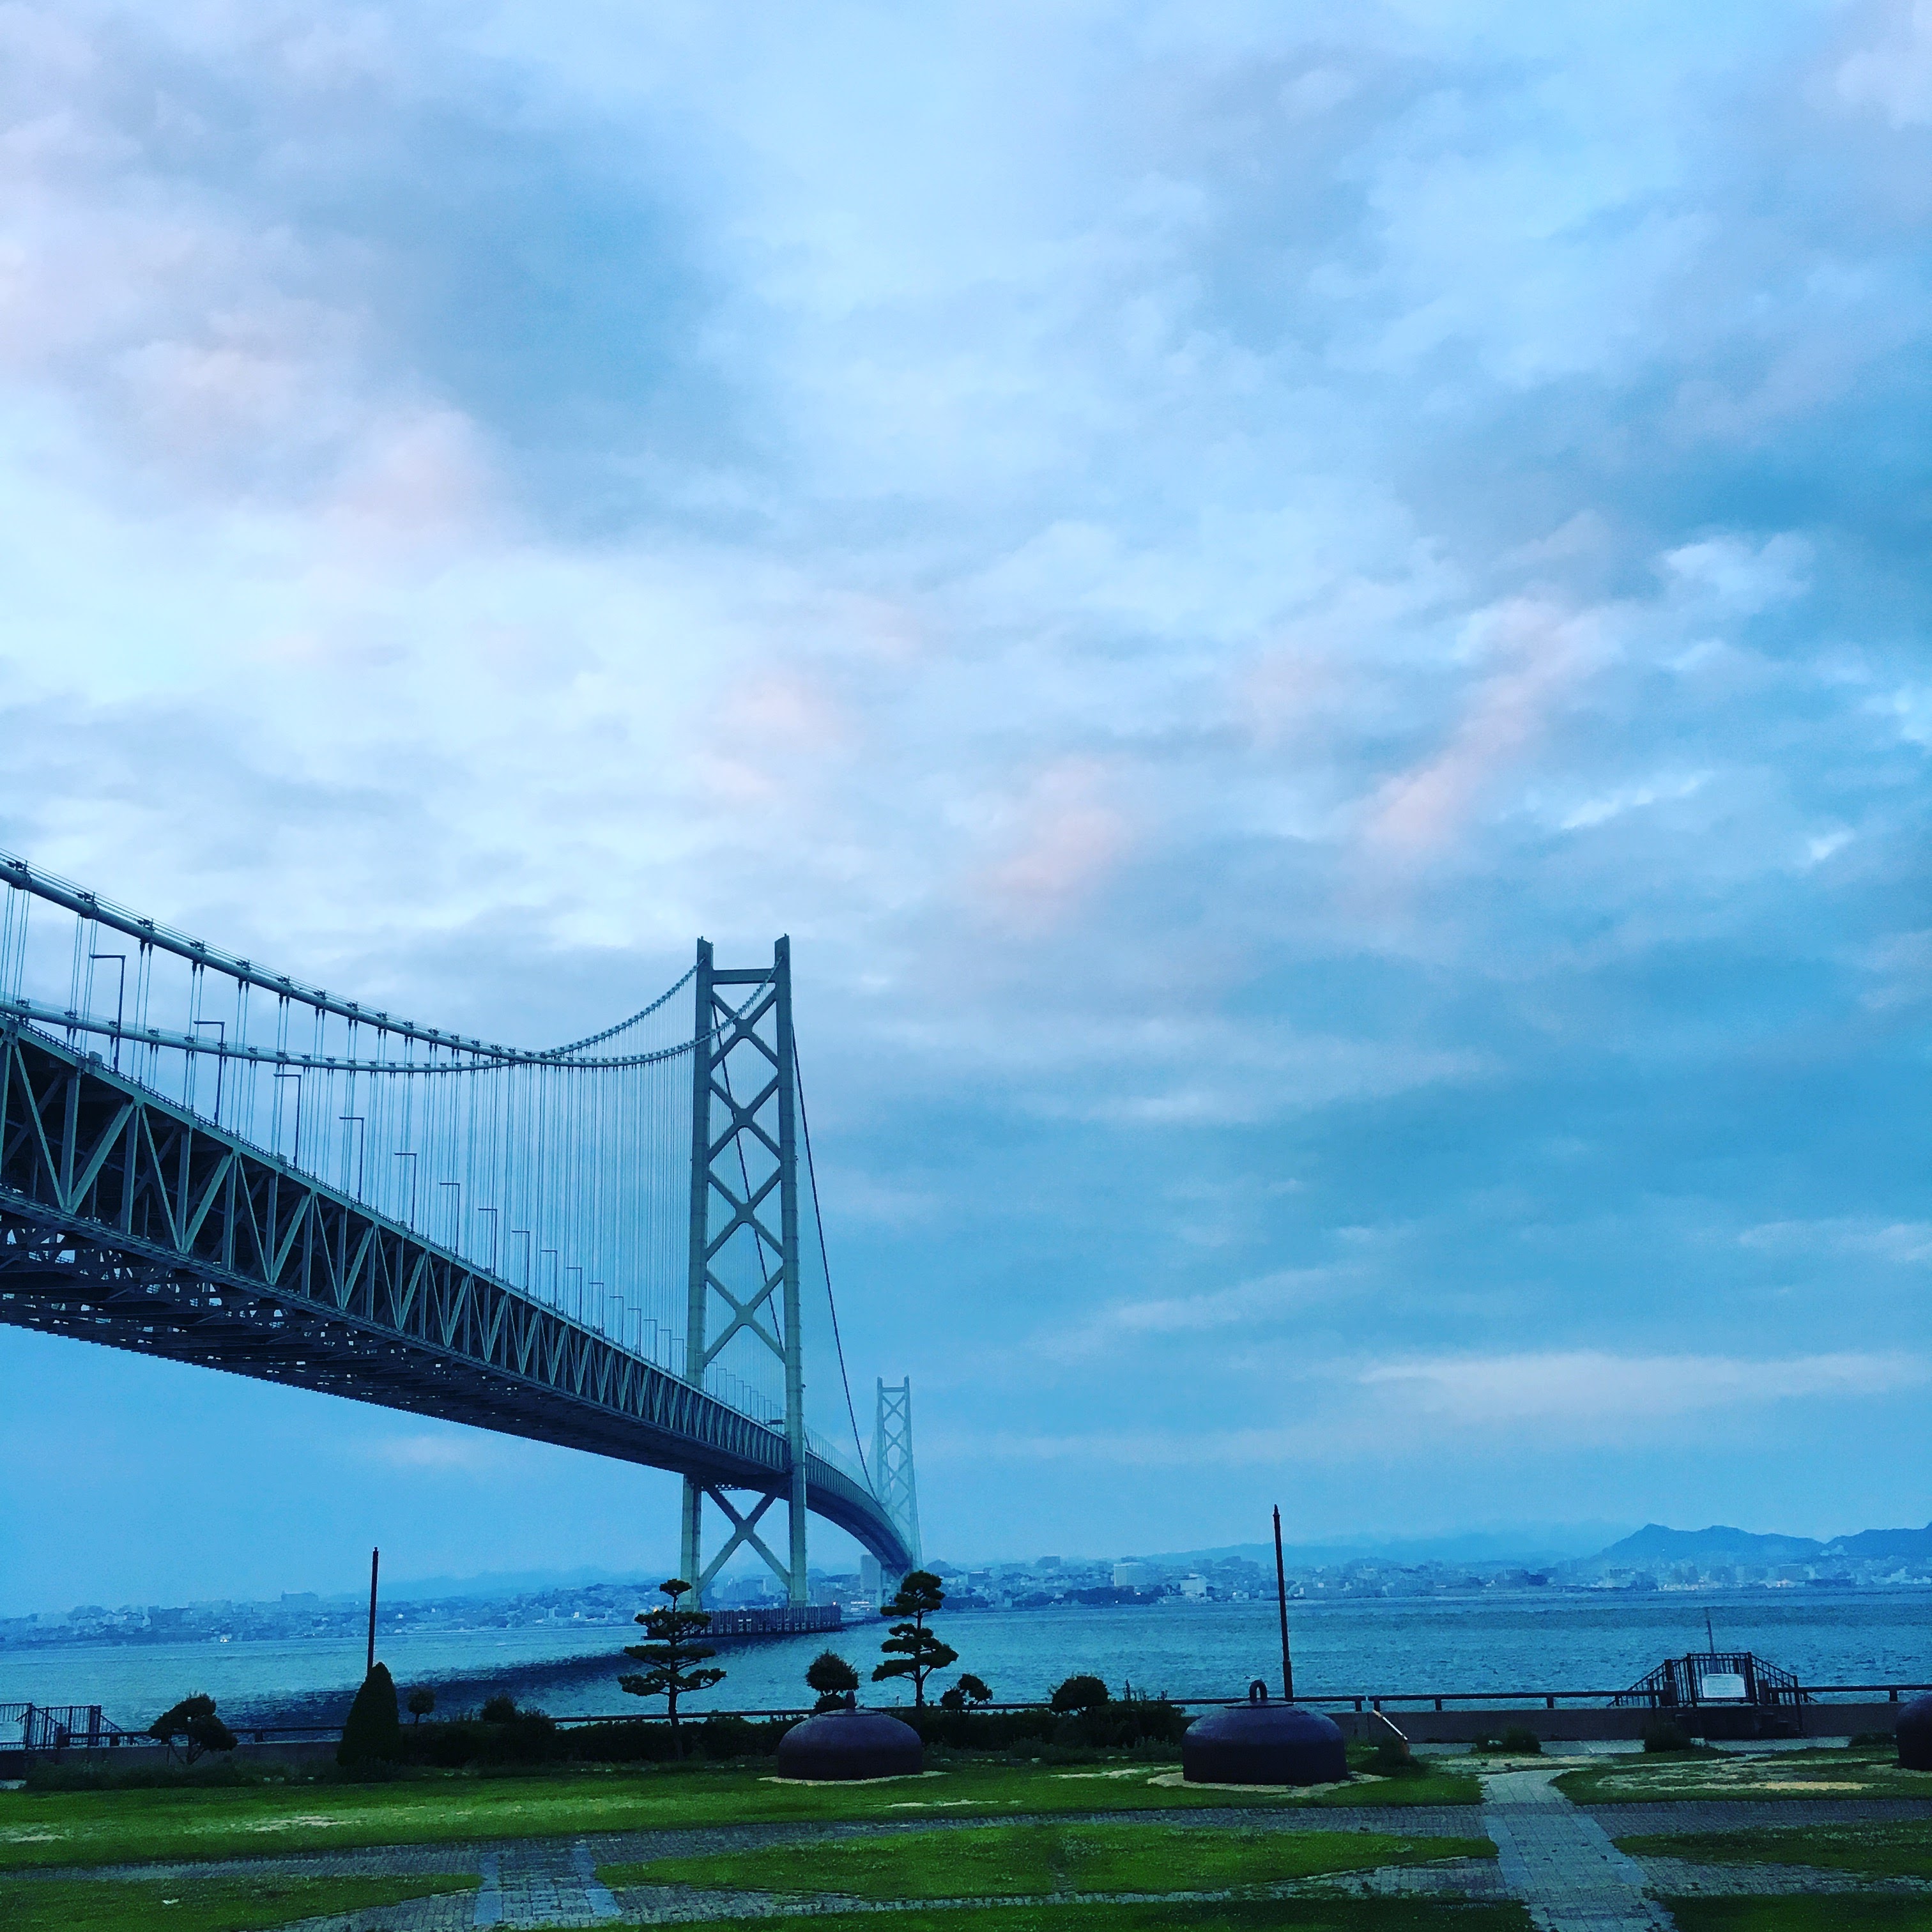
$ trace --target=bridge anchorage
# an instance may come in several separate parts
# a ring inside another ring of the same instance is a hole
[[[769,1564],[794,1604],[807,1600],[806,1519],[812,1513],[848,1532],[889,1576],[918,1559],[908,1390],[880,1390],[876,1468],[866,1466],[838,1340],[794,1035],[789,942],[779,939],[768,964],[720,969],[703,940],[693,969],[659,998],[604,1031],[550,1049],[520,1050],[412,1022],[267,971],[0,854],[0,1322],[541,1440],[681,1474],[682,1574],[706,1587],[741,1550]],[[822,1333],[837,1358],[850,1453],[807,1426],[806,1358]],[[707,1499],[729,1527],[708,1563],[703,1555]],[[788,1519],[782,1556],[760,1527],[779,1502]]]

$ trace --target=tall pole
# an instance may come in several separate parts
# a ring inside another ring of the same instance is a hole
[[[713,950],[710,941],[698,940],[694,976],[695,1005],[687,1313],[685,1360],[686,1380],[701,1390],[704,1384],[709,1282],[709,1225],[711,1160],[710,1106],[713,1081]],[[688,1474],[682,1483],[680,1575],[694,1586],[694,1603],[701,1606],[703,1486]]]
[[[1286,1702],[1293,1702],[1294,1690],[1289,1641],[1280,1513],[1278,1504],[1274,1507],[1273,1521],[1277,1577],[1278,1604],[1282,1666],[1283,1696]]]
[[[380,1552],[380,1547],[372,1547],[368,1622],[367,1668],[364,1676],[373,1673],[376,1660],[376,1634],[377,1610],[377,1587]]]

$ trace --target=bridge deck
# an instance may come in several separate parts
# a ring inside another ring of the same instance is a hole
[[[359,1400],[692,1475],[717,1486],[773,1493],[787,1488],[790,1463],[785,1436],[484,1270],[73,1049],[20,1024],[0,1024],[0,1322]],[[807,1506],[850,1533],[889,1568],[910,1563],[896,1526],[870,1490],[821,1456],[807,1454]]]

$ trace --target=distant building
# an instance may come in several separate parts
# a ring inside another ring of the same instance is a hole
[[[1205,1601],[1209,1593],[1208,1579],[1197,1574],[1190,1574],[1180,1578],[1178,1586],[1180,1596],[1187,1600]]]
[[[1158,1580],[1152,1565],[1138,1559],[1124,1559],[1114,1563],[1112,1576],[1113,1587],[1138,1588],[1152,1587]]]

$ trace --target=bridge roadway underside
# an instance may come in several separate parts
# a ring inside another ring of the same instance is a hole
[[[716,1488],[782,1494],[788,1484],[785,1438],[608,1339],[102,1066],[26,1028],[0,1028],[0,1322],[318,1391],[692,1475]],[[807,1461],[807,1506],[902,1570],[911,1558],[876,1497],[834,1465],[813,1455]]]

